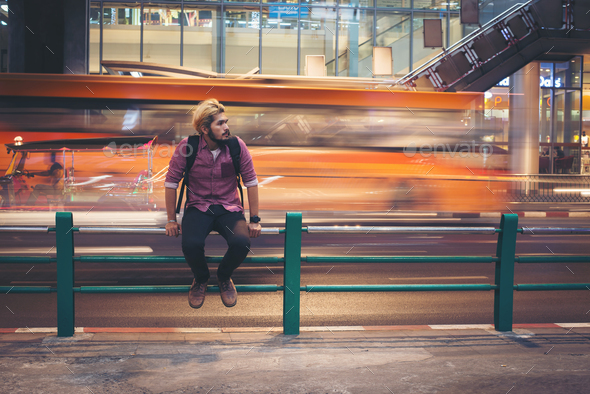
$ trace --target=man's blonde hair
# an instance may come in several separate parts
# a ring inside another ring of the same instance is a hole
[[[192,123],[193,127],[196,131],[197,136],[202,134],[201,127],[204,126],[209,129],[216,116],[221,113],[225,113],[225,107],[221,104],[215,99],[209,99],[203,101],[199,103],[195,110]]]

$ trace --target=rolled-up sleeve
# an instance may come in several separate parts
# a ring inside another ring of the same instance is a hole
[[[168,171],[165,180],[165,187],[170,188],[177,189],[180,181],[183,177],[187,159],[188,155],[187,154],[188,138],[184,138],[179,144],[176,148],[169,163]]]
[[[247,188],[257,186],[258,184],[257,176],[253,164],[252,157],[246,145],[243,140],[238,137],[239,142],[241,147],[241,151],[240,170],[244,186]]]

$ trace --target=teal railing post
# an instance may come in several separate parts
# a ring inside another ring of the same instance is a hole
[[[284,268],[283,325],[283,333],[286,335],[298,335],[300,331],[300,281],[301,259],[302,218],[302,214],[288,212],[286,215],[284,254],[285,259]]]
[[[58,337],[68,337],[74,335],[74,293],[73,289],[74,285],[74,269],[73,258],[74,254],[73,237],[73,218],[71,212],[56,212],[56,237],[57,259],[57,319]]]
[[[515,253],[518,219],[518,215],[514,214],[503,214],[501,220],[500,227],[501,231],[498,235],[498,239],[496,255],[500,260],[496,263],[495,274],[495,284],[497,285],[494,296],[494,326],[497,331],[512,331],[513,315],[513,304]]]

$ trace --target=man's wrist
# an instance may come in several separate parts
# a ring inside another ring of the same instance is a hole
[[[175,219],[171,219],[167,221],[169,222],[167,223],[176,222],[178,221]]]
[[[262,220],[261,219],[259,216],[255,215],[251,215],[250,218],[250,223],[258,223]]]

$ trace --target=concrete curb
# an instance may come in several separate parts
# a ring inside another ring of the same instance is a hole
[[[230,333],[281,332],[284,330],[280,327],[238,327],[216,328],[167,327],[76,327],[74,332],[79,334],[84,333]],[[474,329],[493,330],[494,328],[493,324],[449,324],[447,325],[400,325],[378,326],[317,326],[301,327],[300,332],[332,332],[355,331],[388,331],[411,330],[470,330]],[[527,323],[525,324],[514,324],[512,328],[519,329],[546,328],[590,328],[590,323]],[[36,334],[43,333],[57,333],[57,327],[36,327],[30,328],[0,328],[0,334],[5,333],[21,333],[25,334],[30,333]]]
[[[465,212],[461,213],[437,213],[437,218],[500,218],[502,214],[507,214],[511,213],[516,214],[520,217],[531,218],[566,218],[570,217],[573,218],[590,217],[590,212],[551,211],[547,212],[531,211],[508,211],[504,212],[492,212],[470,213]]]

